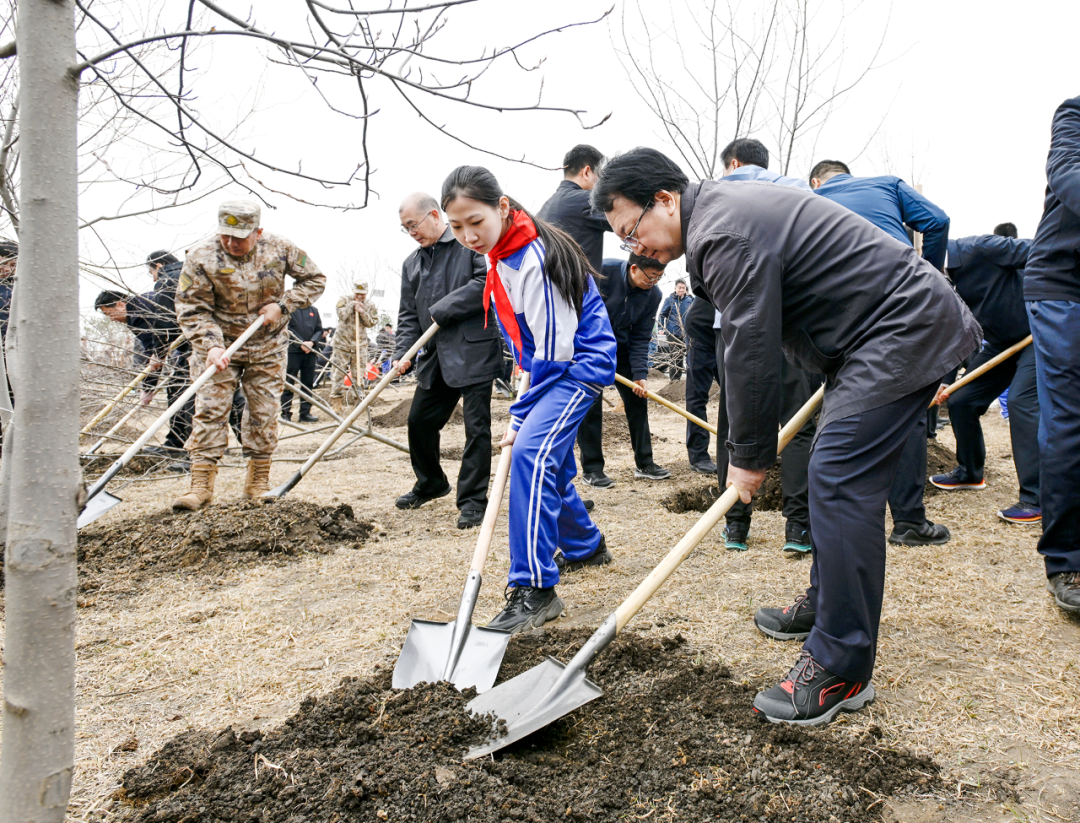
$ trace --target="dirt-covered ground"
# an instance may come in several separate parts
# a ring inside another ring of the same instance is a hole
[[[452,496],[407,513],[392,506],[413,481],[407,455],[366,439],[314,470],[286,499],[267,506],[238,503],[243,469],[224,468],[218,478],[218,504],[203,515],[173,515],[167,506],[187,480],[163,475],[117,478],[124,503],[84,531],[78,636],[77,772],[71,808],[73,820],[541,820],[698,819],[971,821],[1080,820],[1080,664],[1080,623],[1059,613],[1046,592],[1034,527],[1011,526],[994,515],[1017,497],[1006,425],[995,410],[987,415],[988,490],[928,496],[928,515],[954,532],[945,546],[891,549],[873,706],[819,731],[791,733],[755,722],[748,712],[754,690],[781,677],[798,649],[759,635],[751,623],[755,608],[788,602],[806,583],[809,562],[782,554],[783,520],[778,511],[756,511],[747,553],[727,552],[713,532],[591,670],[605,696],[495,759],[464,763],[460,754],[479,730],[459,712],[463,698],[443,686],[393,693],[386,682],[412,618],[453,619],[476,533],[457,531]],[[651,408],[655,456],[674,476],[662,482],[633,479],[633,455],[609,412],[605,450],[614,489],[586,491],[617,562],[567,578],[559,587],[569,612],[547,632],[512,643],[502,675],[507,678],[551,654],[564,661],[700,516],[669,501],[709,485],[687,465],[681,418],[659,407]],[[475,621],[483,622],[499,610],[507,567],[505,517],[498,526]],[[372,415],[395,423],[409,388],[392,387]],[[283,441],[279,457],[301,458],[320,442],[321,434]],[[444,453],[461,450],[463,429],[455,422],[444,433]],[[297,463],[275,464],[271,484],[283,482]],[[404,443],[405,428],[382,426],[378,430]],[[499,432],[508,403],[493,399]],[[954,445],[947,428],[939,435],[944,448]]]

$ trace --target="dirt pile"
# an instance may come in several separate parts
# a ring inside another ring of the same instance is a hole
[[[656,394],[671,402],[681,405],[684,403],[686,386],[685,380],[679,380],[670,382],[662,388],[658,390],[654,390]]]
[[[292,558],[307,552],[327,553],[340,546],[355,548],[369,538],[375,527],[369,522],[357,520],[348,504],[329,507],[288,499],[268,499],[211,506],[199,512],[177,512],[170,509],[106,525],[95,524],[80,531],[77,552],[80,594],[106,589],[111,594],[140,588],[144,582],[164,572],[187,569],[219,572],[272,558]]]
[[[957,467],[957,461],[956,454],[932,438],[927,440],[927,478],[924,490],[924,498],[938,495],[942,491],[931,484],[929,478],[936,474],[948,473]]]
[[[398,693],[389,688],[390,672],[365,680],[349,678],[329,696],[305,699],[296,715],[270,732],[225,729],[215,732],[189,731],[164,746],[144,765],[126,772],[119,795],[138,821],[258,821],[262,823],[357,820],[470,821],[613,821],[656,816],[661,820],[878,821],[889,795],[941,790],[934,763],[898,752],[881,742],[876,726],[863,733],[836,727],[808,732],[759,722],[748,709],[755,688],[733,683],[725,666],[705,665],[681,637],[659,639],[629,633],[618,638],[594,664],[591,675],[606,694],[492,758],[463,762],[468,745],[482,741],[490,722],[465,715],[467,698],[446,684],[426,684]],[[553,654],[565,660],[589,633],[585,629],[551,631],[513,639],[501,673],[507,679]]]
[[[374,424],[384,427],[403,427],[407,425],[409,413],[412,403],[412,398],[410,397],[402,400],[389,410],[377,415],[372,418]],[[464,419],[460,402],[451,415],[447,425],[464,425]]]
[[[707,485],[683,488],[662,500],[661,504],[673,513],[698,512],[705,512],[720,496],[719,488],[715,481]],[[779,461],[767,471],[765,479],[755,496],[753,503],[755,510],[770,511],[780,511],[783,507],[780,470],[781,462]]]

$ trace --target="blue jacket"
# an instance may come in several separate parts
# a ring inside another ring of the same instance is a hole
[[[848,174],[841,174],[834,177],[817,189],[816,193],[845,206],[906,245],[912,245],[903,226],[905,223],[923,234],[923,258],[941,271],[944,265],[950,220],[946,213],[899,178],[891,176],[856,178]]]
[[[1024,295],[1027,300],[1063,300],[1080,302],[1080,97],[1064,101],[1054,115],[1051,136],[1051,144],[1047,165],[1047,185],[1043,214],[1030,251],[1025,274]]]
[[[686,323],[685,319],[695,298],[689,292],[680,299],[674,292],[665,299],[658,318],[661,325],[668,334],[680,339],[685,339],[686,333],[685,329]]]
[[[0,338],[6,338],[7,327],[8,328],[12,297],[13,286],[11,280],[0,280]]]
[[[617,358],[619,362],[628,361],[633,381],[646,379],[648,374],[648,352],[657,310],[662,296],[658,285],[647,289],[639,289],[631,283],[629,277],[629,262],[606,258],[603,262],[603,279],[598,283],[617,344]]]
[[[721,181],[754,181],[769,182],[801,189],[807,191],[811,191],[810,186],[804,181],[800,179],[784,176],[756,165],[750,164],[742,166],[723,176]]]
[[[1030,240],[989,235],[968,237],[948,241],[947,273],[952,280],[958,293],[971,310],[982,327],[984,338],[998,348],[1004,348],[1018,342],[1030,333],[1023,296],[1024,269],[1031,245]]]

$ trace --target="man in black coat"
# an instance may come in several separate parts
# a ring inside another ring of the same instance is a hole
[[[597,282],[617,341],[617,373],[636,383],[633,390],[619,382],[615,384],[624,404],[636,466],[635,477],[654,480],[669,479],[671,472],[654,463],[646,397],[648,368],[648,350],[657,309],[661,300],[661,292],[656,283],[662,277],[664,267],[657,262],[632,255],[629,261],[610,259],[603,261],[603,277]],[[614,481],[604,473],[605,464],[602,443],[603,397],[598,395],[583,419],[578,432],[583,481],[594,487],[606,488],[614,485]]]
[[[553,194],[537,213],[538,217],[558,227],[575,239],[582,248],[594,271],[600,272],[603,259],[603,233],[611,230],[606,218],[593,210],[590,201],[590,193],[598,178],[604,159],[603,155],[592,146],[582,144],[574,147],[564,156],[563,165],[564,179]]]
[[[427,345],[417,367],[417,384],[408,419],[408,443],[417,484],[394,502],[399,509],[411,509],[450,493],[450,484],[440,464],[440,432],[449,420],[458,401],[462,400],[466,438],[457,487],[458,527],[462,529],[480,525],[486,505],[491,462],[490,404],[493,380],[501,371],[501,336],[493,313],[487,318],[482,304],[487,260],[456,242],[434,198],[424,193],[414,193],[404,200],[398,211],[402,228],[420,245],[403,263],[398,321],[393,359],[406,372],[412,362],[400,359],[434,321],[441,328]]]
[[[665,263],[685,254],[689,274],[723,316],[724,370],[728,419],[729,482],[748,503],[776,459],[782,393],[781,360],[785,355],[802,369],[828,377],[818,430],[809,468],[811,540],[814,556],[810,590],[786,610],[770,610],[786,620],[809,613],[812,625],[798,661],[781,683],[757,696],[753,709],[769,721],[815,726],[832,720],[839,711],[858,711],[874,699],[872,677],[885,576],[885,504],[907,437],[925,415],[940,378],[978,348],[982,329],[942,275],[928,263],[853,212],[810,193],[766,183],[691,183],[674,162],[653,149],[637,149],[609,161],[594,192],[594,204],[606,213],[615,233],[634,251]]]
[[[323,335],[321,318],[317,309],[313,306],[295,310],[290,317],[289,326],[290,342],[289,346],[286,373],[286,387],[281,396],[281,416],[283,420],[289,420],[291,416],[291,406],[294,392],[288,388],[290,379],[296,381],[309,393],[313,392],[319,349]],[[300,395],[299,402],[299,422],[308,423],[318,422],[319,418],[311,413],[311,401]]]
[[[1040,497],[1043,531],[1037,549],[1043,556],[1049,587],[1059,608],[1080,614],[1080,475],[1080,96],[1061,103],[1054,116],[1048,160],[1044,212],[1030,250],[1025,271],[1024,292],[1035,351],[1040,421]]]

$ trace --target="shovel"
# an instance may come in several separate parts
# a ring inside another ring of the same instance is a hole
[[[91,430],[113,410],[118,402],[130,392],[153,371],[153,362],[149,364],[92,418],[80,432],[80,436],[89,434]],[[186,337],[180,336],[173,341],[168,348],[167,353],[170,353],[185,341]]]
[[[456,619],[449,623],[420,620],[413,620],[393,674],[392,687],[400,689],[409,688],[421,682],[450,681],[460,690],[471,686],[481,693],[491,688],[498,674],[511,633],[507,631],[472,626],[471,621],[482,580],[482,574],[490,548],[510,469],[512,446],[504,446],[502,450]],[[529,377],[527,372],[520,380],[518,397],[528,389]]]
[[[1026,338],[1013,345],[982,365],[968,373],[963,377],[940,391],[930,405],[930,409],[945,401],[950,395],[1006,360],[1033,342],[1033,336],[1029,334]]]
[[[720,497],[649,575],[588,640],[567,666],[551,657],[541,664],[473,699],[466,707],[474,713],[494,713],[500,723],[505,721],[505,735],[491,737],[487,742],[469,751],[465,759],[473,759],[496,751],[532,733],[602,695],[602,690],[586,677],[586,669],[617,635],[739,499],[739,492],[732,485]],[[824,394],[823,385],[781,430],[778,445],[778,452],[785,446],[815,412]]]
[[[647,390],[646,397],[675,412],[709,432],[715,436],[719,436],[716,427],[690,413],[685,409],[667,400],[661,396],[651,391]],[[637,388],[636,384],[619,374],[615,374],[615,380],[618,382],[632,389]]]
[[[81,528],[91,523],[123,501],[104,490],[107,483],[132,459],[187,401],[192,396],[217,372],[216,366],[211,365],[169,406],[165,412],[150,425],[147,429],[105,472],[88,491],[88,498],[85,506],[77,521],[77,528]],[[225,350],[225,355],[230,357],[263,325],[265,317],[261,315]]]
[[[381,392],[399,373],[400,367],[394,367],[381,379],[363,399],[342,421],[335,430],[291,477],[284,483],[266,493],[263,497],[280,498],[290,491],[324,455],[330,448],[353,424]],[[429,341],[439,329],[438,323],[433,323],[399,360],[412,360],[423,345]]]

